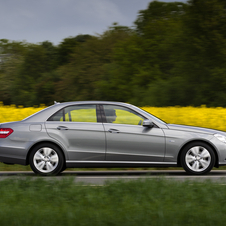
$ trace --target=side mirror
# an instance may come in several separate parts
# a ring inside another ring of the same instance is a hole
[[[154,125],[152,121],[148,119],[145,119],[143,122],[143,126],[146,127],[150,127],[150,128],[154,127]]]

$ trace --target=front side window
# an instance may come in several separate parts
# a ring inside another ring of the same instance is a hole
[[[128,108],[115,105],[103,105],[104,110],[107,122],[108,123],[124,124],[137,125],[142,125],[145,118],[139,114],[132,110]]]
[[[76,122],[97,122],[96,107],[96,105],[75,105],[73,106],[65,107],[65,108],[59,111],[49,118],[48,121],[57,121]]]

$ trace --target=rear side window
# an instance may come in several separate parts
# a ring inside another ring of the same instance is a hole
[[[76,122],[97,122],[97,116],[96,109],[96,105],[73,105],[75,106],[70,106],[63,109],[57,112],[48,119],[48,121],[57,121]]]

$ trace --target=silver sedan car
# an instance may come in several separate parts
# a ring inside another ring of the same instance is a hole
[[[9,164],[13,164],[30,165],[34,172],[41,175],[56,175],[68,168],[91,167],[171,167],[182,166],[187,173],[198,175],[207,173],[214,167],[218,167],[226,164],[226,132],[203,128],[171,124],[168,124],[154,116],[135,106],[124,103],[101,101],[83,101],[77,102],[57,103],[21,121],[0,124],[0,161]]]

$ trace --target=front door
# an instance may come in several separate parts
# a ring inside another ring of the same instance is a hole
[[[152,128],[143,127],[142,124],[145,118],[141,115],[134,111],[128,108],[115,105],[103,105],[103,109],[106,117],[106,123],[104,123],[104,127],[106,135],[106,161],[129,161],[134,162],[138,161],[153,162],[162,162],[164,158],[165,148],[165,139],[164,134],[161,128],[154,127]]]

